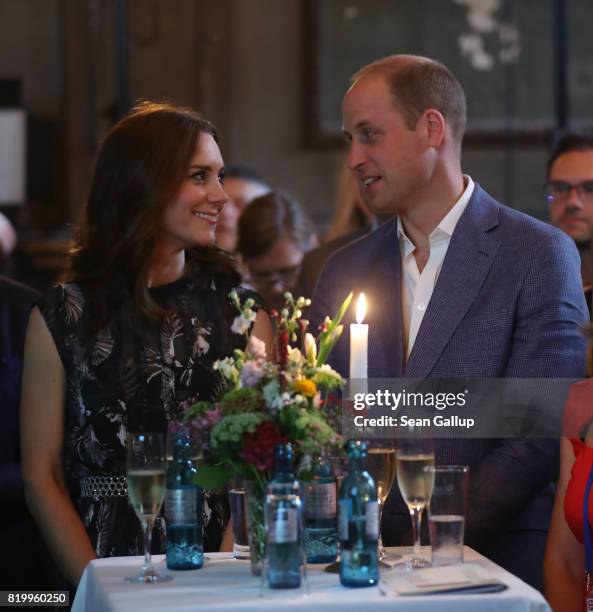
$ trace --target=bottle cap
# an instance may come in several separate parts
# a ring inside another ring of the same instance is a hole
[[[291,443],[281,443],[276,445],[275,450],[274,457],[277,462],[286,462],[290,463],[293,458],[293,447]]]
[[[367,453],[367,445],[364,441],[358,440],[349,440],[346,444],[346,451],[349,457],[362,458],[366,457]]]

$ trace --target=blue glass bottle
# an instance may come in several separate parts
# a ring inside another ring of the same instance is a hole
[[[300,487],[293,471],[293,450],[291,444],[278,444],[275,450],[274,474],[266,489],[265,508],[266,542],[266,577],[270,588],[275,589],[299,588],[301,584],[302,542],[302,523]]]
[[[193,483],[193,479],[197,471],[195,463],[191,456],[191,444],[188,432],[176,432],[171,434],[172,458],[167,467],[167,485],[165,501],[165,514],[167,526],[167,538],[166,561],[167,567],[172,570],[188,570],[201,568],[203,564],[202,517],[203,494],[202,489]]]
[[[337,495],[336,480],[332,466],[327,460],[325,456],[320,456],[315,463],[312,480],[303,482],[304,500],[303,508],[304,518],[304,546],[307,563],[331,563],[336,560],[338,551],[337,536]]]
[[[339,500],[339,512],[338,527],[340,546],[340,581],[343,586],[352,587],[364,587],[376,585],[379,580],[377,549],[377,544],[379,529],[377,496],[375,484],[372,478],[364,468],[363,460],[366,456],[367,445],[360,441],[349,441],[347,445],[348,465],[348,472],[341,484]]]

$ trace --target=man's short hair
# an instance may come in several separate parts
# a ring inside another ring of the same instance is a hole
[[[454,137],[460,143],[464,134],[467,120],[466,101],[462,86],[446,66],[439,62],[425,57],[406,55],[394,55],[376,61],[364,67],[352,76],[352,83],[365,76],[384,75],[391,90],[396,107],[403,115],[409,128],[414,130],[419,119],[427,109],[433,108],[441,112],[452,131]]]
[[[570,131],[561,133],[553,142],[548,161],[547,170],[547,176],[549,177],[552,165],[559,156],[572,151],[582,151],[593,150],[593,130],[584,130],[582,131]]]

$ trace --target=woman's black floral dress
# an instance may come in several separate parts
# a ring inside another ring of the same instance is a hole
[[[232,353],[233,348],[244,346],[245,338],[229,331],[236,312],[227,297],[231,287],[222,281],[209,281],[207,288],[202,288],[196,279],[183,278],[173,283],[150,290],[152,298],[171,313],[162,322],[149,322],[138,317],[132,308],[124,304],[114,311],[107,325],[97,333],[89,333],[89,316],[83,292],[77,284],[56,285],[41,301],[39,307],[51,333],[66,371],[67,389],[64,452],[64,468],[71,496],[99,557],[140,554],[143,548],[140,524],[126,497],[81,497],[80,480],[89,476],[109,476],[126,475],[126,431],[166,431],[168,421],[179,418],[181,403],[191,398],[209,400],[220,387],[220,377],[212,367],[214,361]],[[218,550],[228,513],[225,496],[207,496],[204,508],[204,544],[206,550]],[[153,552],[165,552],[164,521],[158,520],[153,534]],[[239,290],[243,297],[248,292]]]

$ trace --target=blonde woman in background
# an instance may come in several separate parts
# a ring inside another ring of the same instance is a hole
[[[328,230],[322,240],[323,245],[337,239],[352,235],[356,237],[365,233],[375,226],[375,217],[370,211],[362,199],[360,195],[355,176],[348,168],[344,158],[342,162],[337,184],[335,205],[334,212]]]
[[[328,230],[324,237],[320,246],[306,253],[302,262],[300,274],[294,292],[297,296],[312,297],[318,278],[327,259],[337,250],[348,243],[361,237],[376,227],[376,218],[367,207],[360,195],[355,176],[348,168],[345,159],[342,162],[337,185],[335,210]]]

